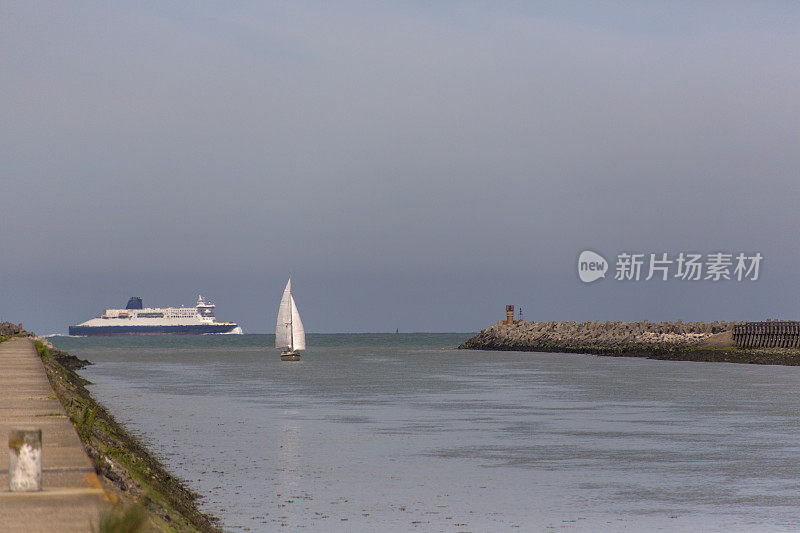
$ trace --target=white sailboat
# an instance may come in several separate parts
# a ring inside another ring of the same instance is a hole
[[[305,350],[306,346],[304,328],[296,305],[291,293],[291,277],[290,277],[285,288],[279,307],[276,328],[276,340],[275,347],[281,349],[281,360],[296,361],[300,359],[299,351]]]

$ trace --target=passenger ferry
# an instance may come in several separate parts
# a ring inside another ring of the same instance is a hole
[[[141,335],[181,334],[242,334],[242,329],[234,322],[217,322],[215,316],[215,305],[205,300],[200,294],[195,307],[143,308],[142,298],[130,297],[125,309],[106,309],[100,317],[69,327],[69,335],[74,336]]]

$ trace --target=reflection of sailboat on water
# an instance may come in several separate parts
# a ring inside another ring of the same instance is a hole
[[[281,349],[281,360],[296,361],[300,359],[299,351],[305,350],[306,346],[305,337],[305,333],[301,319],[294,300],[291,293],[291,277],[290,277],[285,288],[279,307],[276,328],[276,348]]]

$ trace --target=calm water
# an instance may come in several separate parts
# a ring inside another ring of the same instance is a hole
[[[460,351],[452,349],[469,335],[434,334],[396,335],[309,335],[309,348],[299,363],[280,363],[271,335],[101,338],[53,338],[53,344],[97,363],[81,373],[94,382],[93,393],[176,473],[204,497],[202,508],[220,517],[227,531],[267,531],[297,529],[325,531],[485,531],[800,530],[800,368],[701,363],[666,362],[581,355]]]

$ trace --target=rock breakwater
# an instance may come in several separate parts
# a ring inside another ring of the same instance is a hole
[[[0,338],[5,338],[17,335],[22,336],[29,336],[30,334],[24,328],[22,324],[15,324],[10,322],[4,321],[6,322],[0,322]]]
[[[459,349],[549,352],[560,353],[584,353],[604,356],[641,357],[653,359],[713,362],[726,362],[800,366],[800,350],[781,348],[739,348],[734,345],[732,338],[733,327],[741,322],[619,322],[527,322],[519,321],[512,324],[501,323],[487,328],[461,345]]]
[[[703,341],[717,334],[731,330],[736,323],[730,322],[660,322],[656,323],[647,321],[637,322],[527,322],[519,321],[512,324],[498,324],[483,330],[458,348],[469,349],[591,353],[601,355],[619,355],[630,352],[661,350],[672,350],[700,345]]]

